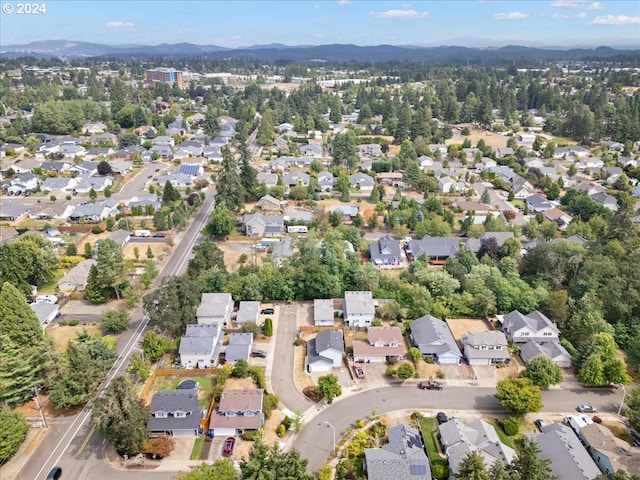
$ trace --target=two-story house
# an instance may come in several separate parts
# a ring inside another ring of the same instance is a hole
[[[341,368],[344,352],[344,340],[342,330],[335,330],[329,329],[318,332],[315,338],[309,340],[307,344],[307,355],[305,359],[305,370],[310,373],[315,372],[330,372],[335,368]]]
[[[175,390],[160,390],[154,394],[150,405],[151,417],[147,425],[152,436],[166,435],[177,436],[197,436],[199,432],[200,424],[204,411],[203,407],[198,405],[198,389],[192,389],[186,390],[179,389]]]
[[[314,299],[314,326],[334,326],[334,307],[332,299]]]
[[[196,311],[196,316],[198,324],[217,324],[223,326],[228,325],[234,305],[232,297],[230,293],[202,293],[201,302]]]
[[[502,325],[502,331],[506,336],[507,340],[514,343],[525,343],[530,340],[534,340],[540,342],[548,342],[554,340],[558,340],[560,333],[555,323],[551,322],[546,316],[537,310],[525,315],[515,310],[503,316],[496,316]]]
[[[403,252],[398,241],[389,235],[385,235],[380,237],[377,242],[370,245],[369,247],[371,262],[375,267],[392,266],[401,266],[403,262]]]
[[[508,343],[504,333],[497,331],[471,331],[462,337],[462,342],[465,356],[469,365],[489,365],[501,363],[508,363],[510,360],[510,355],[508,351]]]
[[[356,362],[365,363],[394,361],[401,360],[404,356],[405,352],[404,339],[400,327],[367,327],[367,341],[357,340],[353,340],[353,357]]]
[[[351,327],[369,327],[375,316],[375,305],[371,291],[345,291],[344,304],[344,320],[345,324]]]
[[[187,325],[185,335],[181,338],[178,352],[180,356],[180,361],[183,368],[210,368],[216,365],[222,341],[224,335],[220,324],[214,323],[210,324],[191,324]]]
[[[259,430],[264,423],[263,403],[264,389],[229,389],[223,391],[216,409],[212,414],[210,420],[210,435],[217,437],[233,436],[238,435],[247,430]]]

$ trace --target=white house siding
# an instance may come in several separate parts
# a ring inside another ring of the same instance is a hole
[[[375,316],[376,315],[353,314],[349,314],[346,320],[347,325],[354,327],[366,327],[370,326]]]
[[[437,358],[438,364],[457,364],[461,363],[461,361],[460,357],[451,354],[446,353],[438,356]]]
[[[307,371],[310,373],[331,373],[333,368],[331,364],[326,362],[317,361],[307,365]]]
[[[203,354],[196,355],[190,354],[181,354],[180,357],[182,365],[186,368],[196,368],[196,364],[200,368],[211,368],[214,366],[211,358],[206,358],[207,356]]]

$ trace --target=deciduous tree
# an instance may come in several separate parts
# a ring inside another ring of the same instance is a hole
[[[542,389],[547,389],[551,386],[559,383],[562,381],[563,377],[562,371],[558,365],[553,362],[550,358],[544,355],[540,354],[531,359],[524,370],[521,374],[522,377],[527,378],[535,385]]]
[[[498,392],[494,395],[498,399],[505,410],[515,415],[520,417],[528,413],[539,411],[542,407],[542,398],[540,388],[536,386],[527,378],[512,378],[499,381],[496,388]]]
[[[164,277],[160,286],[155,290],[147,294],[143,299],[143,306],[145,311],[149,316],[151,325],[157,325],[168,330],[174,335],[180,335],[188,323],[195,323],[195,308],[200,302],[200,292],[196,281],[187,276],[182,276],[170,276]]]
[[[338,380],[337,376],[333,374],[328,374],[318,378],[318,382],[317,391],[323,395],[324,399],[328,404],[332,403],[334,399],[342,394],[342,390]]]

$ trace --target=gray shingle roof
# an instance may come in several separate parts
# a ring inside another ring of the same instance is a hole
[[[440,258],[456,257],[459,252],[459,242],[456,238],[442,237],[434,237],[426,236],[421,239],[410,240],[409,245],[413,258],[416,259],[425,254],[429,255],[429,257]]]
[[[368,480],[431,480],[429,459],[425,453],[419,431],[407,425],[399,425],[388,430],[388,443],[379,448],[365,448],[365,461]]]
[[[441,355],[445,353],[450,353],[462,358],[462,354],[453,335],[446,322],[438,319],[430,315],[426,315],[412,321],[410,325],[412,343],[420,350],[422,355]]]
[[[401,251],[399,242],[389,235],[385,235],[378,239],[377,243],[370,245],[370,253],[372,261],[377,259],[384,260],[393,259],[391,260],[401,261]]]

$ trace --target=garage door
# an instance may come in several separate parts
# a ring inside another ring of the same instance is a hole
[[[183,429],[174,429],[173,432],[173,436],[178,437],[197,436],[198,434],[197,430]]]
[[[213,429],[214,437],[222,437],[235,436],[236,434],[236,429],[234,428],[215,428]]]

